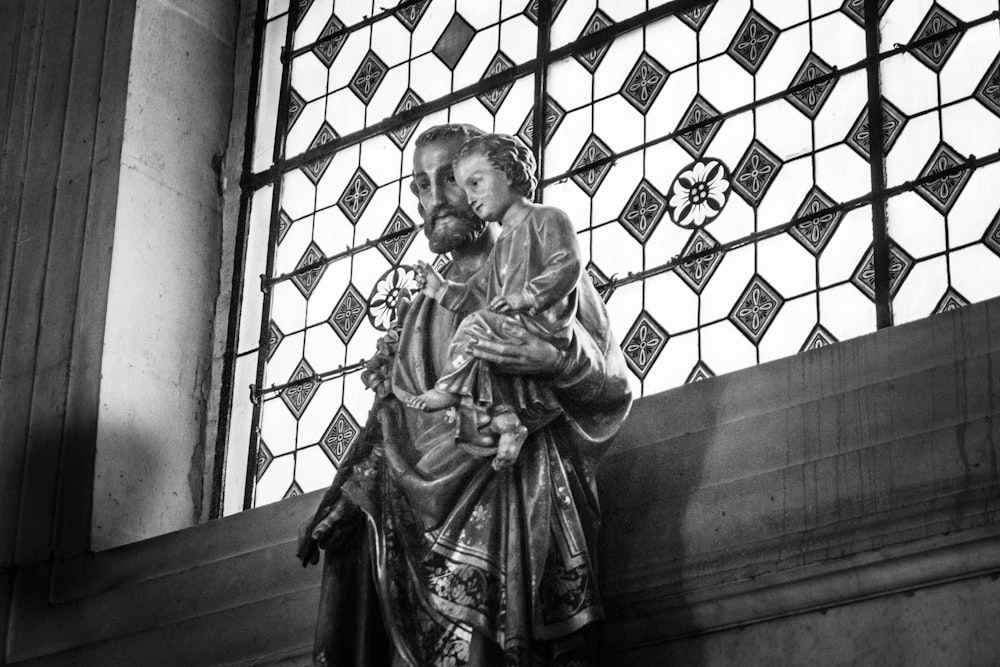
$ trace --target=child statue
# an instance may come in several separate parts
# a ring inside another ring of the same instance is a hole
[[[502,230],[485,264],[465,284],[447,280],[424,261],[418,264],[424,294],[452,312],[469,313],[452,338],[445,369],[433,388],[404,400],[411,407],[427,411],[466,406],[483,415],[477,425],[499,436],[493,466],[497,471],[511,466],[517,458],[529,432],[526,423],[536,429],[557,416],[562,410],[550,387],[537,378],[494,375],[486,362],[474,358],[468,350],[484,333],[498,335],[506,317],[516,316],[526,329],[561,349],[568,345],[577,309],[577,288],[583,265],[575,231],[567,215],[558,208],[531,203],[537,181],[535,160],[526,146],[517,138],[501,134],[489,134],[467,140],[453,163],[455,178],[464,191],[473,210],[483,220],[500,222]]]

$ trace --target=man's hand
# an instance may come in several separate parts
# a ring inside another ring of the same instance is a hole
[[[417,266],[417,283],[421,288],[424,295],[430,298],[436,298],[445,285],[445,281],[442,275],[431,265],[423,261],[418,261]]]
[[[495,370],[500,373],[526,375],[555,373],[562,357],[560,351],[550,343],[529,332],[520,322],[512,318],[507,318],[502,328],[503,336],[499,337],[484,332],[470,344],[469,348],[472,355],[495,365]]]

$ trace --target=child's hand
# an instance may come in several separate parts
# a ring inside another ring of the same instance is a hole
[[[505,296],[500,296],[496,297],[491,301],[489,306],[492,311],[500,313],[521,312],[529,310],[530,306],[525,297],[520,294],[516,293]]]
[[[445,285],[445,280],[437,270],[431,265],[421,260],[417,264],[417,282],[420,287],[423,294],[430,298],[436,298]]]

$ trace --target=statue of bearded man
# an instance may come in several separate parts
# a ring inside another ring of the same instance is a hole
[[[585,274],[578,286],[579,310],[569,345],[561,350],[531,334],[512,316],[502,338],[479,339],[472,354],[491,363],[496,373],[531,374],[552,385],[564,410],[559,417],[531,433],[512,469],[496,472],[490,461],[461,446],[462,430],[451,414],[409,409],[392,395],[389,386],[418,394],[433,386],[447,359],[447,349],[461,317],[419,294],[399,318],[398,343],[382,345],[392,358],[365,428],[311,520],[302,527],[299,553],[304,565],[318,560],[318,548],[326,551],[314,658],[319,665],[585,665],[596,663],[593,627],[604,617],[597,585],[596,542],[599,520],[595,463],[626,417],[631,401],[622,352],[611,336],[603,303]],[[452,162],[466,139],[483,133],[475,127],[454,124],[429,128],[416,139],[412,185],[431,250],[452,257],[442,273],[452,280],[465,281],[486,261],[498,232],[496,224],[482,222],[472,212],[452,173]]]

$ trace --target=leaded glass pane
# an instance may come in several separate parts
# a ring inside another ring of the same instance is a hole
[[[267,4],[267,18],[271,19],[280,15],[287,13],[289,8],[289,0],[270,0]]]
[[[240,307],[240,318],[241,324],[237,345],[237,352],[242,354],[257,348],[260,340],[260,326],[263,310],[263,295],[260,288],[261,277],[266,271],[273,191],[273,187],[267,186],[256,192],[251,203],[249,215],[243,278],[242,303]]]
[[[253,145],[253,170],[258,171],[269,167],[274,153],[275,131],[282,74],[280,56],[285,40],[287,29],[287,15],[267,23],[265,27],[261,68],[259,74],[259,81],[255,135]]]
[[[851,274],[872,242],[871,218],[862,211],[833,211],[837,205],[871,192],[868,161],[847,143],[852,121],[866,108],[867,78],[863,69],[838,76],[836,70],[864,59],[864,30],[833,9],[809,21],[808,7],[790,7],[788,3],[755,3],[739,11],[736,3],[722,3],[730,14],[706,28],[712,17],[668,17],[616,38],[608,47],[554,63],[548,93],[566,114],[546,148],[546,199],[566,209],[576,223],[596,281],[668,264],[673,257],[702,254],[646,281],[643,289],[616,288],[607,299],[614,326],[643,394],[681,382],[799,352],[811,342],[834,340],[823,291],[850,284]],[[851,317],[853,336],[875,327],[868,302],[844,297],[832,301],[841,317]],[[788,231],[739,250],[711,254],[711,248],[780,227]],[[654,372],[663,359],[683,359],[684,372]],[[839,261],[825,261],[828,247]]]
[[[434,261],[419,231],[421,220],[409,188],[415,136],[432,125],[458,121],[516,135],[543,154],[539,200],[564,208],[577,230],[588,272],[603,296],[637,395],[645,395],[868,333],[876,328],[955,308],[1000,294],[1000,166],[994,152],[1000,143],[1000,37],[996,3],[976,0],[879,1],[880,54],[868,53],[865,4],[859,0],[715,0],[676,12],[666,0],[426,0],[395,10],[397,4],[333,0],[269,2],[262,49],[254,166],[259,190],[250,207],[236,375],[258,385],[253,402],[234,397],[232,435],[230,456],[254,456],[257,485],[250,504],[257,505],[325,486],[364,421],[371,399],[358,373],[386,324],[392,301],[413,277],[408,267],[419,259]],[[287,108],[280,119],[281,47],[289,38]],[[227,462],[235,490],[227,490],[226,512],[239,505],[245,479]],[[539,29],[548,30],[551,53],[537,54]],[[392,119],[417,107],[425,111],[404,124]],[[546,72],[540,91],[534,73]]]
[[[248,464],[254,406],[250,394],[250,386],[255,384],[258,361],[256,354],[247,354],[237,358],[234,365],[233,388],[230,414],[229,445],[225,462],[225,476],[227,492],[224,496],[223,513],[230,514],[243,510]],[[257,462],[257,469],[261,470],[266,463]]]
[[[894,322],[902,323],[1000,294],[1000,281],[987,278],[996,267],[997,257],[990,248],[988,229],[1000,209],[1000,197],[995,186],[999,166],[991,163],[977,168],[968,161],[994,149],[1000,141],[1000,80],[997,57],[1000,45],[995,2],[933,2],[916,10],[896,0],[885,9],[885,30],[901,43],[921,42],[909,50],[889,56],[881,63],[886,115],[883,120],[886,137],[893,141],[886,158],[887,185],[902,190],[887,203],[891,249],[890,267]]]

